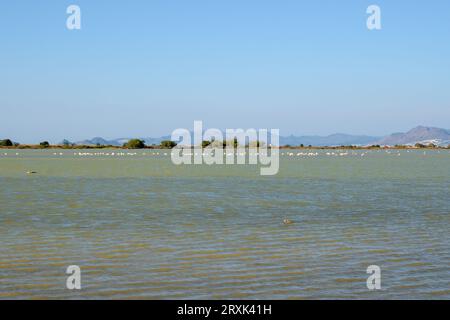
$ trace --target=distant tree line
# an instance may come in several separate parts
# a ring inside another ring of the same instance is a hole
[[[14,145],[12,141],[9,139],[3,139],[5,140],[0,140],[0,146],[5,147],[9,147]]]
[[[234,148],[238,148],[240,146],[237,136],[232,139],[227,141],[216,141],[215,139],[207,140],[203,140],[201,144],[202,148],[205,148],[210,146],[216,148],[224,148],[224,149],[230,146]],[[264,145],[265,143],[258,140],[254,141],[252,141],[245,145],[246,148],[250,148],[248,147],[254,148],[258,148]]]
[[[119,148],[121,147],[110,145],[104,145],[98,144],[94,146],[92,145],[76,145],[65,138],[59,145],[52,145],[47,141],[43,141],[36,145],[22,145],[9,139],[0,140],[0,147],[12,147],[21,149],[34,148],[49,148],[54,147],[66,149],[83,149],[106,148]],[[305,146],[301,144],[298,146],[285,145],[280,147],[286,149],[308,148],[321,149],[377,149],[382,148],[387,149],[391,148],[398,149],[408,149],[412,148],[423,149],[427,149],[440,148],[435,144],[431,143],[427,144],[417,143],[413,146],[407,145],[396,145],[392,147],[376,145],[366,146],[345,145],[339,146],[325,146],[315,147],[311,145]],[[161,141],[159,145],[153,145],[147,146],[144,140],[138,139],[131,139],[123,144],[122,148],[133,149],[141,149],[145,148],[156,149],[171,149],[178,145],[175,141],[167,140]],[[226,148],[227,146],[231,146],[236,149],[239,145],[238,139],[236,137],[228,141],[217,141],[214,139],[202,141],[201,145],[203,149],[210,146],[217,148]],[[265,142],[258,141],[253,141],[245,145],[246,148],[251,147],[258,147],[264,146]],[[450,149],[450,144],[445,148]]]
[[[427,144],[427,145],[419,143],[416,143],[415,146],[417,148],[436,148],[437,146],[435,144],[431,143]],[[448,146],[449,148],[450,146],[450,145]]]
[[[153,145],[151,146],[146,146],[145,141],[140,139],[132,139],[127,142],[123,144],[123,148],[134,149],[153,148],[170,149],[174,148],[177,144],[176,142],[168,140],[161,141],[160,145],[158,146]]]

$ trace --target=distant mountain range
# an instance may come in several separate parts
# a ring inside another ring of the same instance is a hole
[[[446,146],[450,144],[450,130],[431,127],[418,126],[405,133],[394,133],[384,137],[380,137],[360,135],[352,135],[339,133],[326,136],[280,136],[280,145],[286,145],[297,146],[302,144],[305,146],[330,146],[353,145],[363,146],[370,145],[387,145],[391,146],[398,145],[413,145],[417,143],[427,144],[432,143],[441,146]],[[121,146],[131,138],[122,138],[111,140],[106,140],[100,137],[96,137],[91,139],[76,142],[77,145],[106,145]],[[164,140],[170,140],[170,136],[163,136],[155,138],[139,138],[149,145],[159,145]]]
[[[91,145],[93,146],[98,145],[102,145],[121,146],[132,138],[120,138],[111,140],[107,140],[100,137],[95,137],[95,138],[79,141],[74,143],[74,144],[79,145]],[[166,140],[170,140],[171,136],[161,136],[163,137],[154,138],[148,137],[150,138],[138,138],[145,141],[146,145],[159,145],[162,141]]]
[[[376,142],[376,144],[385,145],[413,145],[416,143],[428,144],[431,143],[442,146],[446,146],[450,144],[450,130],[443,129],[439,128],[419,126],[405,133],[395,133],[385,137]]]

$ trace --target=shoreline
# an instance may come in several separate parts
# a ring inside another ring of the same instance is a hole
[[[432,146],[434,147],[426,146],[422,147],[410,146],[281,146],[277,149],[284,150],[450,150],[450,146],[445,147],[443,146]],[[81,145],[73,146],[52,145],[47,147],[43,147],[38,145],[20,145],[18,146],[0,146],[0,149],[5,150],[48,150],[60,150],[99,149],[135,150],[145,149],[166,150],[171,150],[171,148],[164,148],[160,146],[147,146],[140,148],[132,148],[108,145],[102,146]],[[244,148],[248,150],[248,147]]]

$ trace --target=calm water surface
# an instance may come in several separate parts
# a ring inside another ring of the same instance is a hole
[[[117,150],[102,150],[105,154],[86,154],[100,151],[20,150],[0,150],[0,299],[86,298],[115,299],[165,299],[178,298],[205,299],[234,298],[257,299],[317,299],[340,298],[373,299],[450,299],[450,155],[449,151],[356,151],[340,156],[328,155],[326,149],[313,156],[282,154],[279,175],[261,178],[258,166],[174,166],[164,151],[133,151],[117,156]],[[370,292],[366,286],[366,268],[374,263],[382,269],[382,290]],[[79,264],[82,271],[82,291],[66,290],[66,267]],[[285,218],[293,220],[292,225],[282,225]],[[31,169],[38,174],[26,175]]]

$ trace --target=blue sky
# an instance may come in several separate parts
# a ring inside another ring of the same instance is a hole
[[[56,143],[65,138],[76,140],[98,136],[108,138],[157,136],[170,133],[177,128],[192,128],[194,120],[203,120],[206,128],[279,128],[282,135],[347,133],[377,135],[406,130],[418,124],[450,128],[450,2],[445,0],[417,1],[342,1],[188,0],[115,1],[59,0],[26,1],[16,0],[0,3],[0,138],[10,138],[20,142],[36,142],[46,139]],[[372,4],[380,5],[382,14],[382,31],[369,31],[366,27],[366,8]],[[71,4],[79,5],[82,13],[82,29],[77,31],[66,30],[66,8]]]

